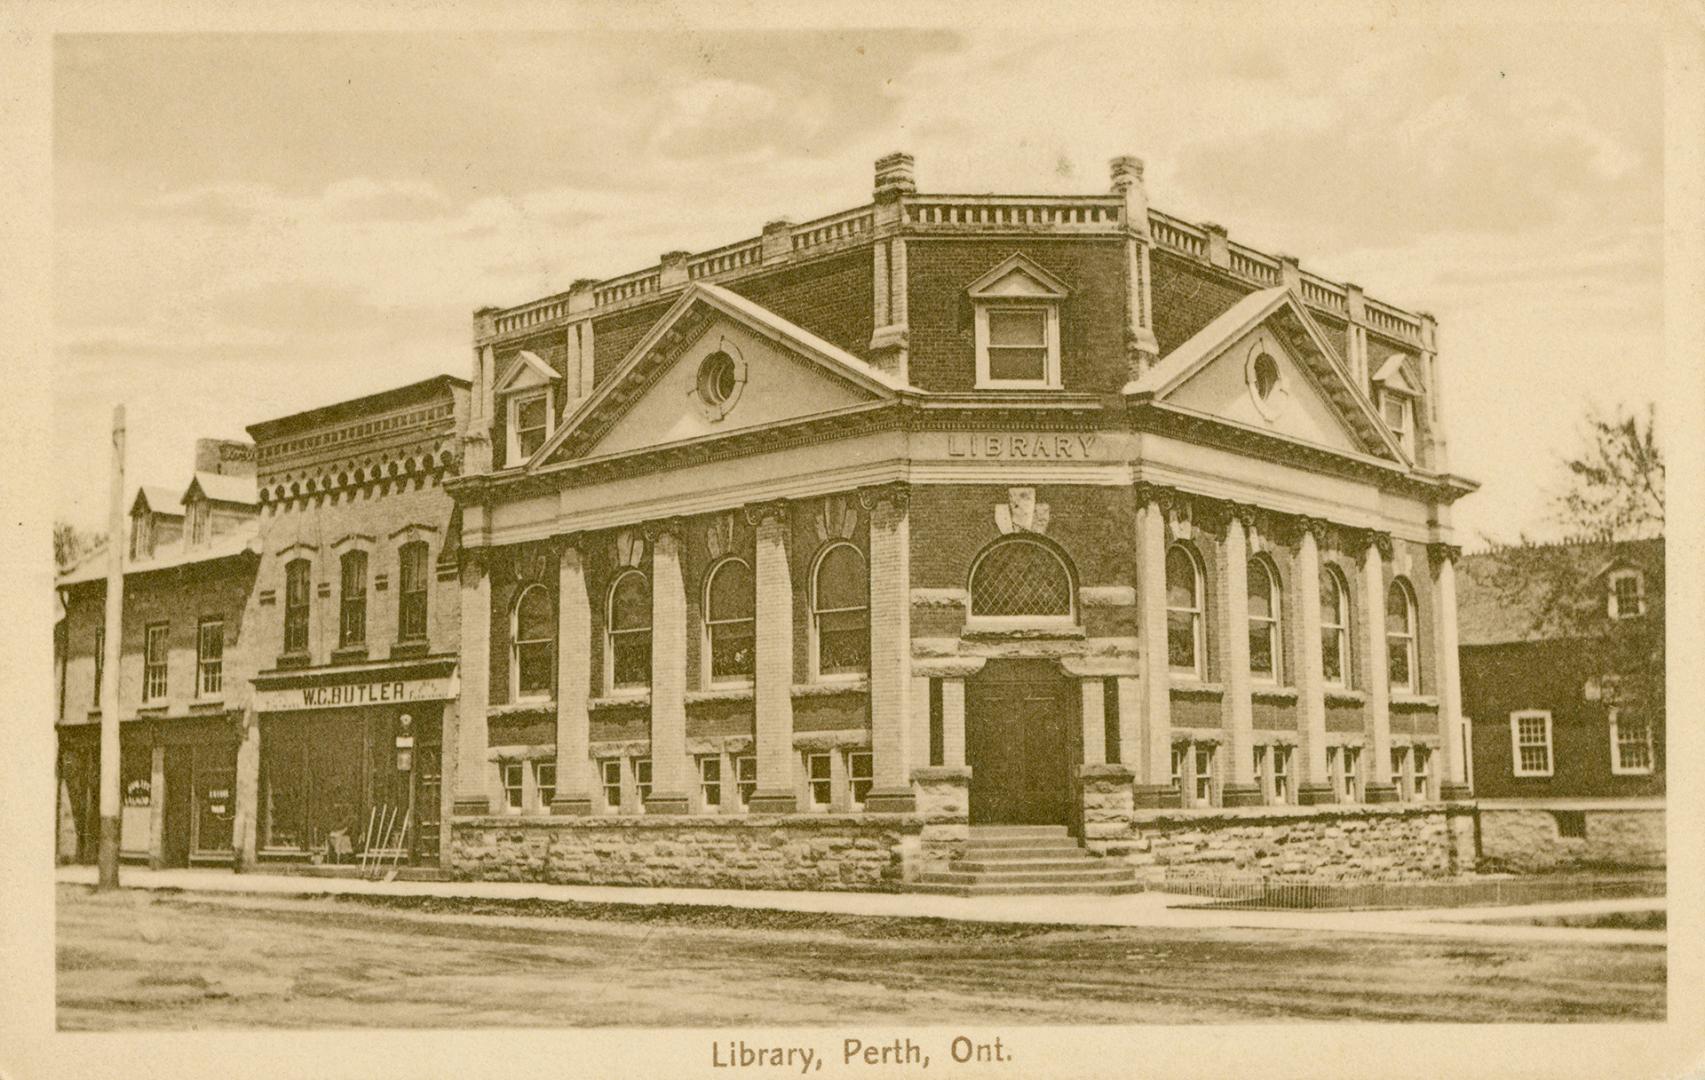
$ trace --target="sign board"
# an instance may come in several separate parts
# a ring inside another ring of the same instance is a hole
[[[1102,435],[1092,432],[1059,433],[1055,432],[1004,432],[994,433],[952,432],[937,436],[936,456],[956,460],[979,460],[1041,462],[1105,461],[1111,458],[1111,449]]]
[[[414,745],[414,737],[411,735],[398,735],[395,740],[395,744],[398,749],[411,749]]]
[[[259,690],[255,694],[255,708],[261,712],[336,708],[452,699],[456,694],[455,679],[451,676],[439,678],[412,680],[391,680]]]

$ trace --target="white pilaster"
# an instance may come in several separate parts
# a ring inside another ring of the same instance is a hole
[[[863,493],[860,503],[869,509],[870,669],[870,700],[873,760],[873,783],[866,807],[884,811],[909,811],[916,806],[910,782],[912,762],[909,729],[913,711],[910,696],[914,685],[911,673],[909,499],[906,487],[895,485]]]
[[[789,517],[785,503],[770,503],[753,509],[747,516],[756,526],[755,724],[758,779],[750,807],[756,812],[787,813],[797,808],[795,793],[792,701],[793,667],[793,591],[788,556]]]
[[[1245,520],[1235,511],[1229,515],[1223,547],[1223,621],[1221,632],[1225,668],[1221,718],[1228,735],[1221,769],[1226,779],[1221,793],[1224,805],[1244,805],[1260,803],[1260,793],[1253,780],[1253,720],[1249,641],[1248,584],[1249,547]]]
[[[1141,629],[1140,673],[1144,685],[1142,717],[1143,733],[1143,767],[1139,769],[1136,790],[1137,805],[1147,807],[1178,806],[1181,793],[1171,786],[1170,769],[1171,736],[1170,707],[1170,680],[1167,645],[1165,563],[1166,552],[1165,517],[1160,490],[1139,488],[1138,536],[1139,606]]]
[[[1081,678],[1081,720],[1083,749],[1082,764],[1089,765],[1106,764],[1106,723],[1104,683],[1100,676]]]
[[[1389,686],[1384,637],[1384,606],[1385,586],[1381,545],[1390,543],[1388,537],[1370,537],[1362,556],[1361,571],[1362,619],[1363,640],[1359,648],[1366,660],[1365,713],[1370,759],[1362,763],[1368,778],[1368,802],[1387,801],[1396,797],[1390,765],[1391,735],[1390,731]]]
[[[491,811],[491,794],[487,765],[490,650],[491,598],[487,550],[483,549],[464,550],[461,572],[460,606],[461,644],[459,663],[460,694],[456,711],[454,815],[484,815]]]
[[[681,541],[676,527],[657,530],[652,543],[652,639],[653,643],[650,730],[652,773],[652,794],[644,809],[649,814],[687,813],[687,762],[685,729],[686,649],[686,602],[680,560]]]
[[[1320,596],[1320,565],[1317,534],[1322,525],[1310,520],[1301,526],[1295,568],[1299,642],[1296,680],[1299,700],[1298,733],[1299,802],[1305,804],[1331,802],[1333,798],[1326,758],[1325,708],[1322,657]]]
[[[1467,798],[1469,794],[1462,740],[1462,723],[1454,563],[1459,551],[1453,545],[1437,543],[1429,545],[1429,557],[1433,567],[1435,661],[1437,672],[1439,707],[1440,751],[1436,766],[1441,798]]]
[[[557,681],[556,695],[557,707],[557,779],[553,813],[589,814],[591,810],[592,764],[589,758],[589,725],[588,700],[591,695],[590,653],[591,649],[590,607],[581,552],[573,543],[564,542],[559,554]]]

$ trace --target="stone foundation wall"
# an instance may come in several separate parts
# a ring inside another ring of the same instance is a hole
[[[1480,808],[1480,855],[1486,868],[1534,871],[1586,867],[1662,868],[1665,864],[1665,811],[1661,808],[1596,808],[1572,810],[1560,805],[1556,810],[1543,808]],[[1563,836],[1558,814],[1579,814],[1584,825],[1585,837]]]
[[[525,881],[571,884],[821,890],[893,890],[901,884],[906,853],[918,851],[920,823],[918,816],[861,814],[760,817],[471,817],[453,821],[448,868],[458,880]]]
[[[1136,811],[1123,831],[1114,826],[1117,813],[1112,807],[1097,826],[1086,808],[1087,848],[1131,863],[1145,880],[1160,881],[1169,870],[1303,876],[1326,881],[1351,878],[1398,881],[1448,876],[1474,869],[1471,810],[1437,805],[1416,807],[1379,805],[1293,808],[1268,807],[1223,809],[1208,811]]]

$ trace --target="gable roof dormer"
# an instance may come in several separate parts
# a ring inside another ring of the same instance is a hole
[[[522,350],[512,361],[508,369],[494,388],[494,394],[501,395],[512,392],[549,386],[561,381],[561,376],[541,358],[531,351]]]
[[[1373,376],[1372,381],[1382,388],[1414,397],[1420,394],[1419,387],[1411,375],[1405,354],[1397,353],[1389,357]]]

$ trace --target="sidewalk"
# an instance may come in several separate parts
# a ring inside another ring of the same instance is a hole
[[[1517,941],[1665,946],[1665,931],[1496,925],[1473,921],[1632,911],[1668,910],[1665,898],[1628,898],[1496,907],[1386,911],[1320,911],[1316,912],[1213,910],[1175,906],[1202,903],[1201,898],[1156,892],[1109,896],[1001,896],[967,897],[909,894],[555,885],[541,883],[380,881],[256,873],[242,874],[213,869],[152,870],[125,866],[119,875],[123,887],[294,897],[348,895],[429,896],[500,900],[533,899],[587,903],[696,905],[886,917],[926,917],[973,921],[1192,929],[1253,928],[1317,932],[1397,934]],[[55,875],[59,883],[93,885],[97,878],[94,866],[59,867]]]

